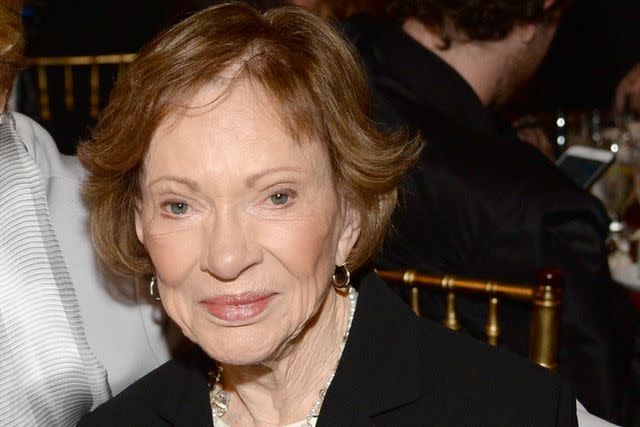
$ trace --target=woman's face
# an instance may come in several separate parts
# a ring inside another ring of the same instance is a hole
[[[170,316],[190,339],[199,344],[210,356],[223,363],[242,365],[264,362],[275,356],[304,329],[305,325],[321,308],[331,289],[330,281],[335,265],[344,263],[357,237],[357,215],[339,203],[326,152],[320,143],[309,141],[300,143],[282,129],[277,114],[267,98],[246,82],[241,82],[212,107],[210,102],[221,94],[221,88],[205,87],[193,99],[189,112],[160,126],[150,144],[142,187],[142,205],[136,216],[137,235],[149,253],[156,270],[162,303]]]

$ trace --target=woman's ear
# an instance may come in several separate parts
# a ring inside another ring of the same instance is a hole
[[[353,248],[359,236],[360,232],[361,217],[359,212],[349,205],[344,219],[335,257],[335,265],[342,265],[346,263],[347,259]]]

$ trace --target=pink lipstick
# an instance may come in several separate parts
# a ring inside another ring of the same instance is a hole
[[[212,315],[220,319],[227,321],[240,321],[252,319],[262,313],[268,306],[276,294],[272,293],[255,293],[249,292],[238,295],[229,295],[221,296],[202,301],[203,307]]]

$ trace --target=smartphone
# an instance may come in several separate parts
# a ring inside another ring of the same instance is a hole
[[[556,160],[556,165],[571,179],[584,189],[589,189],[594,182],[602,175],[615,160],[615,153],[610,150],[602,148],[598,148],[582,145],[572,145]]]

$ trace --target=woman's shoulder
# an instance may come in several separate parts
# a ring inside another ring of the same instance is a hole
[[[497,384],[501,382],[520,386],[519,381],[512,381],[513,374],[517,373],[517,378],[529,377],[536,383],[545,386],[555,387],[559,385],[560,379],[556,374],[538,365],[519,355],[501,348],[497,348],[477,339],[461,333],[449,330],[434,322],[424,319],[416,319],[416,330],[423,339],[419,339],[421,356],[433,366],[438,366],[452,372],[454,377],[448,376],[449,383],[457,377],[466,385],[473,383],[473,380],[482,380],[482,384],[492,383]],[[476,373],[471,377],[465,376],[472,371]]]
[[[83,170],[77,158],[73,156],[64,155],[59,152],[56,143],[46,129],[29,117],[17,112],[11,112],[10,114],[14,122],[16,133],[26,148],[29,154],[37,164],[41,174],[45,179],[58,178],[69,180],[78,183],[84,174]]]
[[[455,405],[459,410],[466,409],[467,413],[459,413],[462,419],[473,420],[472,413],[496,416],[501,425],[515,425],[525,418],[532,422],[526,425],[544,425],[548,420],[562,419],[566,422],[557,425],[572,425],[572,419],[575,415],[575,401],[569,385],[556,374],[516,354],[503,349],[493,347],[476,339],[446,329],[437,324],[423,319],[416,320],[418,333],[425,339],[420,340],[420,358],[423,364],[423,384],[430,392],[443,396],[452,396],[456,401]],[[440,404],[451,405],[443,400]]]
[[[356,331],[352,347],[345,347],[345,352],[350,358],[341,385],[352,390],[355,383],[364,397],[375,403],[377,412],[386,414],[379,416],[380,425],[388,425],[428,414],[431,425],[493,425],[497,426],[528,425],[575,425],[575,401],[568,385],[555,374],[518,355],[491,346],[474,338],[451,331],[434,322],[416,317],[405,303],[376,278],[372,277],[361,288],[354,324]],[[357,372],[375,372],[380,387],[370,390],[370,377]],[[361,354],[368,354],[364,360]]]
[[[146,426],[160,425],[164,426],[167,422],[171,423],[179,417],[183,421],[185,414],[192,419],[189,425],[210,425],[211,419],[208,397],[208,388],[206,370],[208,362],[206,356],[197,348],[186,357],[179,360],[174,359],[169,361],[140,379],[110,400],[82,418],[79,426],[145,425]]]

